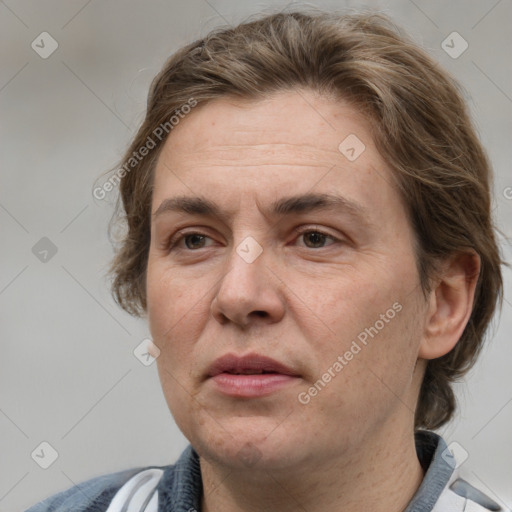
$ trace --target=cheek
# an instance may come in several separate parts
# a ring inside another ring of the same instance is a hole
[[[421,311],[418,306],[421,292],[418,288],[412,293],[405,285],[401,285],[397,273],[389,272],[360,273],[337,280],[335,287],[331,282],[325,284],[324,293],[310,293],[307,297],[307,307],[300,306],[308,315],[301,316],[297,310],[296,318],[302,318],[301,322],[303,332],[308,332],[308,339],[323,341],[313,347],[318,357],[319,364],[317,370],[320,375],[332,368],[339,355],[343,357],[343,370],[336,374],[346,375],[337,382],[345,380],[344,386],[353,379],[364,387],[378,385],[383,386],[379,379],[389,381],[392,389],[403,387],[410,380],[416,359],[421,335]],[[402,271],[405,283],[410,283],[414,276],[414,271],[409,277]]]
[[[335,276],[331,274],[313,281],[300,279],[295,280],[293,294],[296,298],[291,301],[295,304],[293,315],[302,325],[305,330],[328,338],[332,344],[355,337],[366,328],[371,326],[379,319],[379,315],[391,308],[399,294],[394,292],[392,284],[386,280],[385,276],[374,271],[367,271],[359,269],[347,268],[337,272]],[[288,282],[293,282],[292,275]]]
[[[194,347],[204,329],[210,315],[209,297],[204,292],[210,288],[203,285],[200,279],[191,280],[171,271],[163,265],[157,263],[148,265],[147,294],[147,314],[149,327],[153,341],[161,351],[157,362],[161,376],[165,378],[164,390],[180,389],[180,385],[185,387],[187,392],[194,392],[190,389],[191,375],[196,369],[197,359],[194,355]],[[173,378],[179,380],[179,383],[173,382]],[[166,378],[165,372],[170,373]]]
[[[376,408],[380,407],[379,400],[383,403],[396,402],[397,398],[407,393],[411,385],[421,337],[420,323],[417,321],[419,312],[415,304],[415,297],[401,297],[392,303],[384,302],[381,308],[376,309],[374,315],[368,319],[368,323],[354,337],[361,350],[354,360],[360,361],[360,365],[354,364],[354,370],[358,372],[357,379],[366,390],[366,395]]]
[[[198,398],[196,398],[196,393],[185,377],[177,372],[178,368],[173,368],[171,359],[176,360],[176,355],[162,354],[157,360],[157,365],[162,389],[168,408],[181,431],[185,433],[189,433],[194,430],[192,427],[193,423],[199,421],[200,413],[204,406]]]
[[[163,262],[159,261],[153,262],[148,262],[147,283],[147,299],[148,321],[153,334],[157,338],[166,338],[173,335],[173,332],[182,327],[182,324],[187,322],[187,316],[194,313],[194,304],[197,300],[198,294],[191,292],[192,282],[188,288],[181,283],[175,272],[170,271]]]
[[[404,308],[379,331],[380,323],[375,327],[375,319],[364,328],[354,327],[351,335],[340,325],[337,342],[324,346],[318,371],[303,391],[309,395],[311,400],[305,412],[315,423],[317,429],[331,432],[336,437],[339,433],[337,425],[343,424],[345,429],[356,436],[361,434],[361,430],[379,428],[396,411],[407,416],[414,413],[414,405],[410,398],[411,386],[416,358],[417,348],[412,340],[416,336],[409,327],[410,322],[406,316],[412,314]],[[358,339],[360,332],[364,335]]]

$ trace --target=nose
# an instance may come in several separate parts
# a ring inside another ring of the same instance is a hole
[[[219,323],[224,324],[231,322],[242,328],[246,328],[254,322],[271,323],[278,322],[282,319],[285,309],[282,293],[283,284],[275,272],[268,267],[265,250],[253,261],[244,257],[242,252],[238,253],[235,246],[231,254],[228,269],[221,279],[211,306],[211,312],[213,316]]]

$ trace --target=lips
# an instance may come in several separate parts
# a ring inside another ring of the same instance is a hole
[[[274,374],[279,374],[293,376],[299,376],[294,370],[279,362],[265,356],[257,354],[251,354],[240,357],[233,354],[227,354],[217,359],[209,369],[208,376],[211,377],[224,373],[236,375]]]
[[[300,376],[291,368],[270,358],[257,354],[252,354],[240,357],[233,354],[228,354],[216,360],[209,369],[208,376],[216,391],[228,396],[238,398],[257,398],[267,396],[283,390],[288,386],[298,382]]]

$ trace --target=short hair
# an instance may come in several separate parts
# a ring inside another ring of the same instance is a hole
[[[252,19],[236,26],[214,30],[205,37],[182,48],[169,58],[151,84],[145,118],[121,162],[120,194],[112,220],[124,223],[125,231],[118,241],[109,272],[112,277],[112,294],[117,303],[130,314],[142,317],[146,311],[146,277],[150,238],[151,204],[154,172],[161,149],[171,129],[169,119],[183,112],[185,105],[200,104],[228,96],[258,100],[280,91],[307,89],[347,101],[371,120],[372,136],[378,150],[390,167],[415,235],[415,253],[422,290],[427,296],[439,262],[453,254],[471,250],[479,255],[481,263],[471,316],[457,345],[444,356],[428,361],[422,383],[414,418],[414,428],[436,429],[450,420],[457,406],[452,385],[472,367],[482,347],[488,326],[503,293],[501,258],[491,214],[491,168],[467,110],[460,85],[385,15],[375,12],[345,13],[301,12],[281,12]],[[150,139],[154,147],[144,158],[133,158]]]

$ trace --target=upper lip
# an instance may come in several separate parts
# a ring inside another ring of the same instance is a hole
[[[213,377],[222,373],[244,374],[253,373],[260,371],[269,372],[297,376],[297,372],[283,364],[275,360],[265,356],[257,354],[250,354],[242,356],[238,356],[235,354],[226,354],[215,360],[208,370],[208,376]]]

